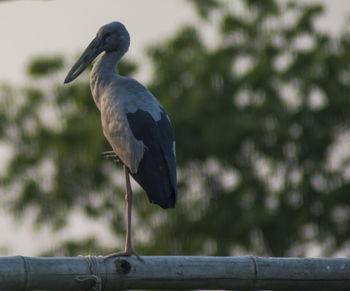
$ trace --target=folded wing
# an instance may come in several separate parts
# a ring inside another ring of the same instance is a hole
[[[137,140],[142,141],[145,146],[144,154],[140,162],[136,173],[130,173],[133,177],[147,193],[150,202],[155,203],[164,208],[171,208],[175,207],[177,193],[176,178],[175,147],[173,130],[169,118],[163,110],[159,121],[155,121],[149,112],[138,109],[135,113],[127,113],[127,117],[132,133]]]

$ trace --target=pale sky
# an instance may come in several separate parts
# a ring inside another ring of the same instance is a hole
[[[160,40],[176,31],[179,25],[185,22],[193,22],[195,15],[193,9],[182,0],[98,0],[56,0],[47,1],[30,0],[26,1],[8,1],[0,4],[0,22],[1,48],[0,61],[1,65],[0,74],[0,80],[15,82],[22,81],[24,77],[24,66],[30,57],[43,54],[62,53],[68,56],[73,56],[85,48],[101,26],[112,21],[120,21],[126,26],[131,36],[131,45],[128,55],[139,59],[144,53],[145,45]]]
[[[131,35],[131,45],[128,55],[144,62],[143,56],[146,45],[160,40],[176,31],[179,25],[185,22],[196,23],[196,14],[186,0],[60,0],[28,0],[26,1],[16,1],[0,2],[0,33],[1,37],[0,44],[0,81],[9,81],[13,83],[21,83],[25,78],[24,66],[30,57],[43,54],[62,53],[68,56],[74,56],[84,48],[94,36],[99,27],[112,21],[118,20],[125,24]],[[321,2],[326,3],[328,8],[327,16],[321,19],[320,27],[334,32],[339,31],[346,15],[350,10],[350,0],[323,0]],[[235,6],[235,0],[227,0],[232,2],[231,6]],[[306,0],[311,3],[317,0]]]
[[[25,82],[24,66],[32,56],[45,55],[57,53],[72,57],[82,50],[92,39],[100,26],[109,22],[117,20],[125,24],[131,35],[131,46],[128,54],[138,61],[145,62],[143,55],[147,45],[159,41],[165,37],[173,34],[182,23],[198,23],[193,8],[183,0],[53,0],[49,1],[25,0],[21,1],[0,2],[0,81],[6,81],[16,85]],[[55,240],[60,240],[73,235],[76,238],[81,238],[93,233],[98,233],[112,243],[113,239],[105,228],[101,227],[101,222],[88,221],[79,214],[73,214],[71,220],[73,227],[68,231],[53,235],[47,228],[33,233],[30,225],[31,219],[29,218],[22,222],[15,223],[12,218],[4,213],[0,205],[0,255],[6,253],[10,255],[18,254],[27,255],[34,255],[39,251],[53,246]],[[345,14],[350,12],[350,0],[324,0],[320,2],[327,3],[328,13],[318,25],[322,28],[337,34],[345,18]],[[7,252],[1,251],[6,246]],[[81,226],[86,225],[86,230]],[[311,3],[315,0],[307,0]]]

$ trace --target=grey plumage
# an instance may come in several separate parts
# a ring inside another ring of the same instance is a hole
[[[69,82],[76,78],[97,55],[105,51],[101,57],[94,65],[91,73],[90,84],[93,97],[96,104],[101,113],[103,132],[117,156],[128,168],[131,174],[146,192],[150,200],[164,208],[174,207],[177,194],[174,143],[174,137],[170,121],[163,108],[157,100],[142,84],[131,78],[120,76],[116,71],[116,65],[129,48],[130,40],[129,34],[122,23],[113,22],[102,27],[98,32],[96,37],[91,43],[67,76],[65,82]]]
[[[142,84],[131,78],[120,76],[116,71],[116,65],[127,51],[130,44],[130,36],[123,24],[119,22],[113,22],[104,26],[98,31],[96,36],[73,66],[65,79],[65,83],[69,83],[79,76],[84,70],[100,53],[104,52],[100,59],[94,64],[90,78],[91,91],[96,105],[101,113],[103,132],[116,155],[107,152],[106,156],[111,157],[115,160],[120,160],[124,165],[127,211],[127,228],[125,246],[125,251],[116,253],[107,257],[136,255],[138,259],[142,260],[133,249],[131,240],[132,194],[129,173],[137,181],[146,192],[150,201],[157,204],[163,208],[174,208],[176,201],[177,193],[175,155],[175,144],[173,132],[169,118],[157,100]]]

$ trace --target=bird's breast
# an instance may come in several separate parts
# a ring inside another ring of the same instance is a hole
[[[149,113],[156,122],[161,119],[161,113],[163,110],[161,106],[154,96],[143,86],[135,80],[130,78],[120,76],[115,74],[106,76],[100,73],[96,74],[92,73],[90,81],[91,89],[94,100],[101,113],[102,126],[104,134],[115,152],[124,164],[127,165],[132,173],[136,173],[139,165],[147,148],[141,140],[136,139],[131,129],[127,116],[127,114],[136,112],[140,109]]]
[[[102,96],[100,100],[101,120],[102,122],[103,132],[113,149],[117,155],[125,165],[127,165],[132,173],[136,173],[139,165],[143,157],[145,149],[145,146],[142,141],[136,139],[131,130],[127,117],[127,109],[128,107],[125,100],[116,98],[111,98]]]

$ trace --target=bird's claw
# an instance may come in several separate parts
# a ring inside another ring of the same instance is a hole
[[[105,255],[104,261],[106,261],[113,258],[127,256],[125,257],[130,257],[134,255],[140,262],[144,262],[144,260],[135,252],[133,248],[131,248],[124,251],[122,251],[110,254],[106,256]]]
[[[106,158],[107,159],[111,159],[115,162],[117,163],[121,161],[120,160],[118,156],[113,152],[115,151],[103,151],[105,152],[101,152],[102,157]]]

